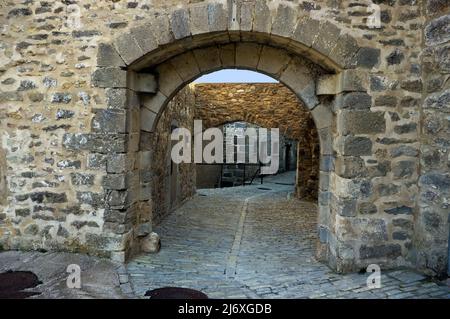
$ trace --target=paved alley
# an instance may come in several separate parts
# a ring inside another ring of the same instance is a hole
[[[169,286],[184,287],[200,290],[212,298],[449,298],[449,290],[447,286],[433,282],[419,274],[406,270],[383,272],[381,289],[368,289],[366,284],[367,274],[355,274],[341,275],[333,273],[327,266],[316,261],[314,255],[316,236],[316,207],[314,203],[299,200],[292,197],[295,175],[290,172],[266,179],[264,185],[256,185],[221,189],[199,190],[196,196],[167,217],[155,230],[161,237],[162,247],[160,253],[143,255],[133,260],[127,267],[130,283],[135,295],[142,296],[149,290]]]

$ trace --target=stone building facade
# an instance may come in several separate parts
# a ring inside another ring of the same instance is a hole
[[[373,263],[386,267],[408,266],[436,275],[445,273],[448,265],[449,161],[449,42],[450,8],[448,2],[439,0],[307,1],[258,0],[152,1],[27,1],[2,1],[0,5],[0,134],[0,243],[4,249],[61,249],[93,253],[124,261],[139,252],[150,224],[151,202],[148,189],[151,182],[143,177],[152,167],[151,137],[168,102],[181,88],[200,75],[224,68],[239,68],[256,70],[274,77],[290,88],[311,112],[320,140],[318,257],[338,272],[354,271]],[[372,14],[368,9],[373,3],[380,8],[381,26],[373,29],[367,22]]]

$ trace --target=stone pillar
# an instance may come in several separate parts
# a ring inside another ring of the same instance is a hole
[[[448,31],[450,27],[450,5],[437,1],[425,1],[424,9],[427,20],[424,31],[425,45],[422,56],[424,91],[424,96],[421,115],[421,126],[420,139],[421,143],[420,156],[421,169],[419,183],[420,190],[418,215],[414,224],[417,267],[424,270],[431,275],[446,275],[448,262],[450,196],[450,118],[449,114],[450,96],[450,84],[448,80],[450,73],[450,37]]]

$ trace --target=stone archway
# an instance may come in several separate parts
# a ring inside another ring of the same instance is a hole
[[[113,240],[110,249],[118,259],[124,260],[139,250],[139,240],[147,235],[151,225],[146,213],[150,204],[146,195],[147,181],[141,177],[151,158],[151,150],[139,143],[144,135],[151,134],[160,114],[171,97],[186,84],[203,74],[224,68],[238,68],[254,70],[270,75],[291,89],[310,110],[318,130],[321,144],[319,212],[319,243],[318,256],[337,271],[351,271],[376,260],[384,264],[391,264],[391,259],[402,255],[401,247],[397,245],[376,246],[377,241],[369,236],[366,240],[359,240],[366,226],[353,224],[352,218],[367,195],[367,182],[363,177],[356,180],[345,178],[346,170],[352,167],[352,160],[371,154],[372,143],[369,135],[384,131],[384,113],[370,111],[371,98],[367,93],[367,80],[363,67],[368,61],[360,60],[359,54],[364,48],[359,47],[356,40],[328,21],[315,20],[290,6],[281,4],[276,10],[270,10],[263,1],[250,4],[243,4],[228,11],[221,3],[206,3],[173,10],[169,16],[157,16],[152,20],[126,31],[111,43],[99,44],[98,67],[92,77],[92,84],[105,89],[108,108],[96,116],[96,129],[109,134],[114,143],[105,147],[110,156],[124,164],[120,172],[108,172],[111,178],[132,180],[119,189],[109,189],[105,205],[105,236]],[[378,227],[367,220],[367,227]],[[371,122],[370,129],[361,123]],[[77,136],[66,136],[69,141]]]

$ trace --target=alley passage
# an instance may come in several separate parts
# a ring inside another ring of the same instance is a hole
[[[329,268],[313,259],[316,239],[317,208],[315,204],[293,198],[295,175],[290,172],[266,179],[263,185],[206,190],[199,190],[196,196],[165,219],[155,230],[161,237],[162,247],[159,253],[140,256],[128,264],[127,268],[132,288],[137,296],[143,296],[147,290],[169,286],[192,288],[204,292],[211,298],[448,298],[448,287],[437,284],[414,272],[403,270],[383,272],[381,289],[368,290],[366,283],[367,274],[357,274],[341,275],[333,273]]]

